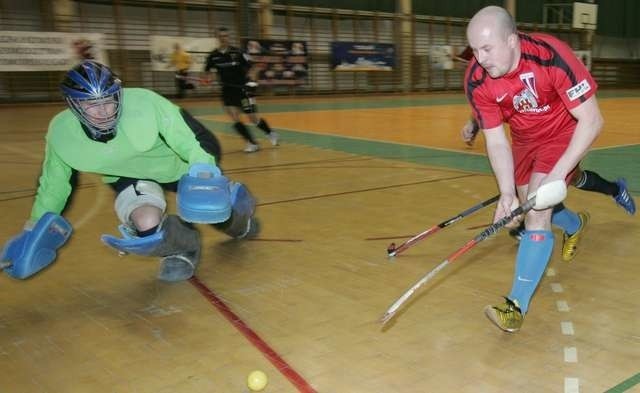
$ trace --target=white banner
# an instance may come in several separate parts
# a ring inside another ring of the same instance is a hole
[[[0,71],[66,71],[85,58],[91,58],[106,65],[107,61],[103,46],[103,33],[67,33],[43,32],[0,31]]]
[[[168,36],[157,36],[151,35],[150,40],[152,67],[153,71],[175,71],[175,67],[171,63],[171,57],[174,50],[174,45],[179,44],[181,48],[191,55],[192,63],[190,71],[195,72],[202,72],[205,65],[206,59],[209,53],[219,46],[216,38],[196,38]]]

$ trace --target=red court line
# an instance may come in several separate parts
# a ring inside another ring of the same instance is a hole
[[[197,288],[202,295],[210,301],[226,319],[230,322],[279,370],[281,374],[287,378],[292,384],[296,386],[301,393],[317,393],[300,374],[299,374],[279,355],[242,320],[219,298],[203,283],[194,275],[189,281]]]

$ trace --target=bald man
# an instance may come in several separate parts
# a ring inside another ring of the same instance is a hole
[[[570,181],[576,168],[602,129],[603,120],[595,95],[597,85],[585,67],[564,42],[545,34],[524,34],[517,31],[514,21],[505,9],[493,5],[482,9],[472,18],[467,28],[467,38],[474,55],[465,74],[465,91],[475,119],[484,133],[488,155],[501,194],[494,216],[495,222],[507,215],[541,185],[556,180]],[[487,306],[484,311],[488,318],[503,331],[516,333],[521,327],[532,297],[552,254],[554,239],[551,229],[552,222],[564,229],[563,260],[570,261],[575,257],[577,246],[588,220],[587,213],[575,213],[561,206],[540,211],[532,210],[525,215],[525,230],[519,245],[512,288],[504,303],[496,306]],[[507,139],[504,122],[510,125],[512,143]]]

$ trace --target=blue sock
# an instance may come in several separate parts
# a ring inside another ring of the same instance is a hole
[[[551,219],[552,224],[557,226],[563,229],[567,234],[571,235],[577,232],[581,225],[581,222],[577,214],[566,208],[556,211],[554,209]]]
[[[512,300],[517,300],[522,313],[526,314],[531,299],[540,281],[552,254],[554,242],[553,232],[544,230],[526,230],[520,242],[516,262],[515,271],[511,293],[508,298]]]

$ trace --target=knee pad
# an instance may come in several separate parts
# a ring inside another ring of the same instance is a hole
[[[133,226],[130,219],[131,213],[137,208],[144,205],[150,205],[158,208],[164,213],[166,209],[166,202],[163,191],[159,184],[151,181],[139,180],[135,184],[127,187],[118,194],[115,201],[115,210],[118,217],[121,222],[126,225]]]
[[[247,96],[246,96],[242,98],[241,103],[242,109],[245,114],[249,114],[258,112],[257,111],[257,106],[255,100],[255,98]]]

